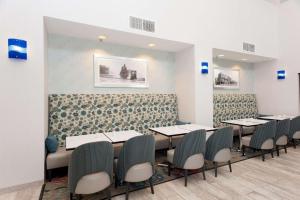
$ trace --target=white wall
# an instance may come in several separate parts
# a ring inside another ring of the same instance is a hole
[[[199,61],[204,60],[209,61],[211,71],[212,61],[212,48],[225,49],[235,51],[242,51],[242,41],[256,43],[257,55],[272,57],[277,57],[277,6],[262,0],[193,0],[187,1],[175,0],[134,0],[120,1],[116,0],[104,1],[95,0],[83,1],[67,1],[53,0],[49,1],[29,0],[25,1],[15,0],[1,0],[0,5],[0,41],[1,47],[7,47],[7,38],[12,37],[22,38],[28,41],[30,54],[27,62],[18,62],[7,59],[7,48],[0,48],[0,78],[1,98],[0,102],[1,118],[1,157],[4,162],[0,166],[0,188],[43,179],[43,159],[46,110],[45,86],[47,83],[45,78],[43,16],[53,17],[98,26],[135,33],[149,35],[160,38],[195,44],[195,65],[194,69],[195,87],[195,122],[211,125],[213,112],[212,105],[212,73],[203,77],[199,72]],[[137,16],[156,21],[156,34],[148,33],[130,29],[128,23],[128,16]],[[297,20],[293,19],[295,27]]]
[[[175,79],[176,85],[176,92],[178,103],[178,109],[179,119],[183,121],[190,122],[195,122],[195,83],[194,70],[195,66],[194,59],[195,55],[194,54],[194,47],[191,47],[176,53],[176,75]]]
[[[175,57],[174,53],[124,46],[113,44],[103,43],[82,39],[68,37],[57,35],[48,35],[48,70],[49,74],[48,87],[50,94],[77,93],[158,93],[175,93]],[[116,56],[143,59],[148,61],[148,72],[149,88],[145,89],[139,88],[94,88],[93,59],[94,54],[101,56]]]
[[[214,63],[214,67],[218,67],[230,69],[238,69],[240,72],[240,88],[231,90],[214,88],[214,93],[243,93],[241,94],[250,93],[254,93],[254,82],[255,78],[254,73],[254,69],[253,64],[249,63],[241,62],[215,58],[213,61]]]
[[[299,53],[300,39],[300,25],[299,21],[300,17],[300,0],[290,0],[280,5],[279,14],[279,47],[280,51],[279,60],[272,62],[266,62],[255,66],[255,78],[256,76],[255,88],[257,95],[259,112],[269,114],[286,114],[295,115],[299,114],[299,86],[298,73],[300,73],[300,65],[299,67],[300,59]],[[276,72],[281,69],[285,69],[287,74],[286,80],[277,80]]]
[[[32,11],[33,7],[40,8],[38,2],[30,9],[28,2],[22,1],[0,1],[0,47],[0,89],[1,93],[0,102],[0,123],[1,127],[0,134],[0,189],[15,185],[42,180],[44,175],[44,136],[46,131],[45,116],[47,116],[45,104],[47,100],[45,97],[45,84],[44,49],[44,31],[43,20],[38,10]],[[7,38],[19,38],[27,40],[28,50],[28,60],[24,61],[12,60],[7,58]],[[27,10],[31,10],[34,14]]]

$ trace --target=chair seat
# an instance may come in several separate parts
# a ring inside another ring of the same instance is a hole
[[[110,186],[111,185],[111,181],[109,175],[105,172],[97,172],[99,173],[95,173],[83,176],[78,182],[76,188],[75,193],[78,194],[90,194],[95,193],[104,189]]]
[[[173,163],[174,154],[175,150],[173,148],[172,150],[168,150],[167,153],[167,160],[169,163]]]
[[[288,137],[285,135],[284,135],[280,137],[276,140],[276,145],[278,145],[282,146],[287,145],[288,141]]]
[[[151,164],[147,162],[148,163],[143,163],[134,165],[130,168],[129,169],[126,174],[125,179],[126,182],[139,182],[147,180],[151,177],[152,177],[153,173],[153,168]]]
[[[293,138],[294,139],[300,139],[300,131],[298,131],[294,133]]]
[[[241,141],[242,145],[246,146],[250,146],[251,137],[253,136],[245,136],[241,138]]]
[[[48,154],[46,159],[47,169],[53,169],[57,168],[69,166],[68,165],[72,152],[74,151],[68,151],[63,147],[59,147],[55,153],[50,153]]]

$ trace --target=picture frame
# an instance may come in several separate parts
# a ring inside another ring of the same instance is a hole
[[[94,54],[94,87],[111,87],[122,88],[126,87],[131,88],[149,88],[148,77],[148,63],[146,60],[133,58],[119,57],[112,56],[106,57]]]
[[[214,70],[214,80],[213,78],[214,84],[214,88],[219,89],[239,89],[240,87],[240,71],[239,69],[225,68],[219,67],[215,67]]]

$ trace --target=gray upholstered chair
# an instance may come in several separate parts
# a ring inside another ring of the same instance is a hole
[[[198,130],[189,133],[185,135],[176,147],[176,148],[167,152],[167,159],[169,163],[168,166],[168,173],[170,177],[171,164],[176,168],[184,169],[185,181],[185,186],[187,186],[187,180],[188,170],[193,170],[202,168],[203,175],[204,181],[205,179],[205,164],[204,159],[206,144],[206,131],[204,130]]]
[[[126,142],[124,144],[122,148],[117,161],[116,162],[115,175],[115,179],[116,187],[119,182],[125,182],[127,187],[126,192],[126,200],[129,196],[130,187],[130,183],[142,182],[148,180],[150,185],[152,194],[154,194],[153,184],[152,181],[152,177],[154,173],[155,157],[155,140],[153,135],[143,135],[132,138]]]
[[[258,126],[256,130],[252,136],[248,136],[242,137],[242,151],[243,157],[245,154],[245,148],[247,147],[251,148],[255,150],[261,150],[262,159],[264,162],[265,158],[265,152],[268,151],[271,153],[272,157],[273,157],[274,140],[276,131],[276,121],[271,121],[259,126]]]
[[[281,147],[283,146],[285,150],[285,153],[287,153],[287,147],[288,139],[290,128],[290,119],[284,119],[286,120],[278,121],[277,126],[275,137],[275,143],[277,154],[278,157],[279,155],[279,147]]]
[[[96,142],[92,143],[84,144],[75,149],[72,154],[69,165],[68,174],[68,185],[70,193],[70,199],[72,199],[75,193],[79,200],[82,194],[90,194],[98,192],[106,189],[108,199],[112,198],[111,197],[109,188],[112,182],[113,160],[113,148],[111,143],[107,142]]]
[[[215,177],[217,177],[217,171],[218,163],[220,163],[227,162],[229,166],[230,172],[232,172],[231,163],[231,150],[233,142],[233,128],[231,127],[226,127],[217,130],[209,137],[206,143],[206,148],[205,159],[213,162],[215,170]]]
[[[290,128],[289,139],[291,139],[294,145],[294,148],[296,148],[296,143],[297,145],[296,141],[299,140],[300,140],[300,116],[297,116],[297,117],[291,120],[290,124]]]

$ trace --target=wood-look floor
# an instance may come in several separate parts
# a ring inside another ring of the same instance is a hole
[[[207,179],[205,182],[202,178],[202,174],[198,174],[189,176],[188,183],[188,187],[184,187],[184,179],[179,179],[155,186],[154,189],[156,194],[152,195],[149,188],[142,190],[130,193],[130,200],[155,199],[155,200],[166,199],[179,200],[183,199],[190,200],[194,199],[213,200],[225,199],[236,200],[300,200],[300,149],[298,145],[298,149],[288,148],[288,154],[281,153],[280,157],[275,156],[273,160],[269,154],[263,163],[259,157],[233,164],[233,171],[231,174],[227,166],[218,169],[218,177],[215,179],[213,171],[206,171]],[[37,200],[41,186],[37,186],[23,190],[0,195],[0,200]],[[124,199],[124,196],[119,196],[112,199],[117,200]]]

